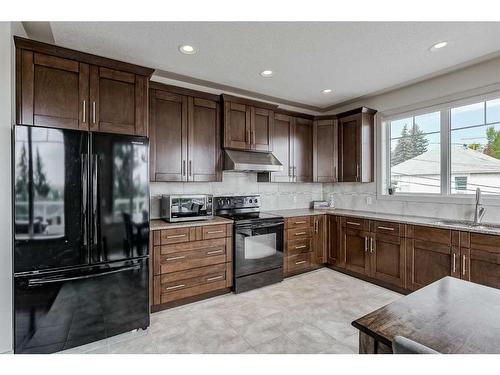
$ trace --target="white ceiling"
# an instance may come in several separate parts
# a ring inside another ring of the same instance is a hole
[[[439,22],[435,23],[407,22],[236,22],[51,22],[55,43],[66,47],[239,88],[314,106],[324,107],[416,80],[484,56],[500,51],[500,22],[489,23],[471,22]],[[199,48],[196,55],[183,55],[178,52],[179,44],[191,44]],[[450,44],[435,53],[428,50],[435,43],[443,40]],[[258,73],[265,69],[272,69],[275,73],[272,78],[262,78]],[[333,88],[333,93],[327,96],[319,92],[325,88]]]

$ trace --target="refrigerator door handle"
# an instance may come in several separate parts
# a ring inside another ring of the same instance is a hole
[[[83,228],[83,244],[86,246],[88,243],[88,158],[87,154],[82,154],[81,157],[82,191],[83,191],[82,198],[82,204]]]
[[[86,279],[98,277],[105,276],[112,274],[123,272],[140,269],[140,265],[136,265],[105,272],[94,274],[79,276],[63,278],[45,279],[30,279],[28,282],[28,287],[50,284],[54,283]]]
[[[97,204],[98,196],[97,192],[98,188],[98,154],[94,154],[92,157],[93,166],[92,171],[92,224],[93,236],[92,234],[93,240],[92,245],[97,245],[98,240],[97,237]]]

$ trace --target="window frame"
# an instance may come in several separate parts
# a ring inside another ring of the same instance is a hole
[[[454,99],[436,104],[408,107],[401,110],[393,110],[379,113],[377,117],[377,126],[379,130],[376,135],[380,140],[377,144],[379,150],[376,157],[377,163],[380,167],[377,173],[378,180],[377,185],[377,199],[400,201],[455,203],[467,203],[474,200],[474,194],[451,194],[451,109],[479,102],[483,102],[500,98],[500,91],[496,90],[488,93]],[[440,176],[441,188],[440,193],[400,193],[388,194],[388,186],[390,182],[391,170],[390,159],[391,149],[390,122],[410,117],[413,117],[434,112],[440,112]],[[487,204],[500,206],[500,195],[483,195],[483,201]],[[486,104],[485,106],[485,122],[486,120]]]

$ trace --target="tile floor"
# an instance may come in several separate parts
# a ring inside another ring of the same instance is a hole
[[[322,269],[286,279],[281,283],[237,295],[229,294],[152,314],[150,327],[145,331],[131,332],[65,351],[63,353],[280,353],[357,353],[358,335],[350,323],[354,320],[401,297],[400,294],[328,269]]]

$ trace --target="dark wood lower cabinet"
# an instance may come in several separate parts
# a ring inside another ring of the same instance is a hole
[[[327,246],[328,248],[327,263],[339,267],[345,267],[345,253],[343,253],[343,248],[341,245],[341,217],[335,216],[327,215]]]
[[[343,229],[343,239],[342,243],[345,255],[345,269],[364,275],[370,275],[369,269],[370,265],[368,247],[370,233],[365,231],[353,229],[347,227]]]
[[[312,240],[313,245],[314,263],[318,266],[323,265],[327,260],[327,220],[326,215],[316,215],[314,218],[314,223],[313,242]]]
[[[406,283],[406,261],[405,243],[406,239],[399,236],[388,235],[381,233],[372,233],[370,239],[370,244],[369,244],[371,259],[370,272],[370,276],[374,278],[397,287],[404,288]]]
[[[461,256],[460,260],[461,274],[461,278],[472,282],[496,288],[500,288],[500,236],[474,233],[461,233]]]

